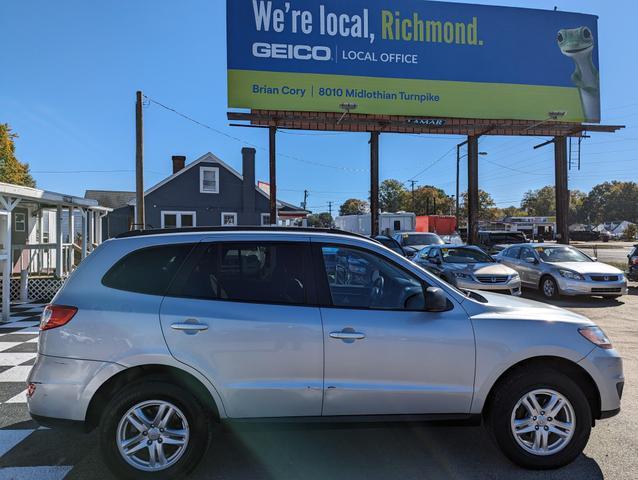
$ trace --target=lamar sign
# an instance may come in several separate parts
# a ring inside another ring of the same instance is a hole
[[[563,121],[582,122],[600,122],[600,113],[597,32],[597,17],[583,14],[529,9],[411,0],[323,0],[315,3],[301,0],[227,0],[228,59],[228,102],[230,108],[301,111],[338,112],[344,102],[357,103],[357,113],[454,118],[546,120],[550,111],[566,112]]]

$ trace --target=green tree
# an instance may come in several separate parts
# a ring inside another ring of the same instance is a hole
[[[546,186],[537,190],[530,190],[525,193],[520,207],[530,216],[551,216],[556,215],[555,186]],[[584,201],[587,196],[585,193],[578,190],[571,190],[570,195],[569,222],[572,223],[582,220],[583,214],[583,205]]]
[[[506,217],[523,217],[528,216],[527,212],[524,210],[518,207],[512,205],[503,209],[502,210],[502,214]]]
[[[582,215],[585,221],[593,223],[598,223],[609,221],[627,220],[634,223],[638,222],[638,184],[635,182],[610,181],[594,186],[582,203]]]
[[[496,208],[494,200],[489,193],[479,189],[479,212],[478,210],[479,220],[486,220],[488,221],[499,220],[503,215],[501,210]],[[461,194],[461,202],[459,210],[459,215],[461,219],[467,219],[468,212],[467,208],[468,194],[466,191]]]
[[[548,216],[555,215],[556,208],[555,197],[555,188],[552,186],[546,186],[537,190],[530,190],[525,193],[521,204],[521,208],[526,211],[529,216]]]
[[[369,203],[364,200],[356,199],[352,198],[345,201],[340,207],[339,213],[341,216],[348,215],[356,215],[368,213],[370,212]]]
[[[630,223],[624,233],[624,240],[629,241],[633,241],[635,240],[637,235],[638,235],[638,229],[636,225],[637,224]]]
[[[411,210],[411,208],[407,209],[405,205],[410,202],[406,198],[409,193],[400,181],[393,179],[387,179],[380,184],[379,191],[379,199],[381,212],[396,212],[402,210]]]
[[[330,213],[326,212],[321,212],[323,213],[309,215],[307,219],[308,226],[312,227],[323,228],[328,228],[332,227],[333,223],[333,219]]]
[[[409,211],[413,211],[417,215],[448,215],[454,212],[455,205],[453,199],[446,194],[444,190],[431,186],[422,186],[414,189],[414,208],[412,204],[412,192],[407,192],[404,196],[404,201],[402,206],[402,210]]]
[[[15,147],[14,140],[18,135],[12,132],[8,124],[0,124],[0,182],[30,187],[35,187],[35,182],[29,171],[29,165],[26,163],[21,163],[15,156]]]

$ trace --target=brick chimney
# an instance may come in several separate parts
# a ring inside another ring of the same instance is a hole
[[[185,156],[181,156],[174,155],[172,158],[173,174],[174,174],[184,169],[185,165],[186,158]]]
[[[255,183],[255,158],[256,150],[253,148],[246,148],[242,148],[242,174],[243,178],[242,195],[243,208],[245,213],[251,213],[255,211],[256,194]]]

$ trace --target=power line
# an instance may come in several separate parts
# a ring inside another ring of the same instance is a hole
[[[145,95],[144,97],[148,102],[159,106],[195,124],[232,140],[263,151],[268,151],[268,149],[254,144],[238,137],[231,135],[194,118]],[[278,156],[281,157],[316,166],[350,172],[353,173],[361,173],[368,172],[368,169],[353,168],[327,164],[311,161],[292,155],[279,153]]]

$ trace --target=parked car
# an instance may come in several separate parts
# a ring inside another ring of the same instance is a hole
[[[576,241],[596,241],[600,239],[600,232],[592,230],[571,230],[569,234],[570,239]]]
[[[632,281],[638,281],[638,243],[633,248],[633,249],[628,256],[628,265],[627,278]]]
[[[426,246],[431,245],[441,245],[445,243],[438,234],[425,232],[404,232],[400,233],[396,233],[393,237],[402,247],[405,251],[408,257],[409,258],[413,258],[417,253],[419,251]]]
[[[102,244],[75,270],[41,316],[38,356],[28,378],[27,403],[32,419],[55,428],[80,425],[88,431],[97,427],[101,453],[118,478],[183,478],[205,454],[210,437],[216,438],[215,422],[292,420],[449,419],[483,422],[506,455],[524,468],[556,468],[573,461],[584,449],[595,421],[619,412],[623,381],[622,360],[602,330],[584,316],[535,302],[486,292],[465,294],[379,243],[356,235],[311,229],[228,227],[154,232],[131,232]],[[339,265],[355,265],[357,275],[339,275]]]
[[[452,234],[444,235],[440,235],[441,239],[443,240],[445,244],[448,244],[461,245],[465,243],[461,237],[458,233],[454,233]]]
[[[622,271],[612,266],[599,262],[572,246],[553,244],[538,244],[530,243],[509,247],[496,256],[498,261],[516,270],[520,275],[523,286],[539,289],[546,298],[555,298],[561,295],[589,295],[616,298],[627,293],[627,281]]]
[[[514,295],[521,295],[521,283],[519,275],[516,271],[504,265],[498,263],[489,255],[476,246],[437,245],[423,248],[414,259],[416,263],[458,288],[463,289],[487,290],[496,293],[504,293]]]
[[[479,231],[478,246],[490,254],[499,253],[495,249],[496,246],[501,245],[509,245],[514,244],[527,243],[528,239],[523,232],[509,231]],[[460,233],[464,241],[467,241],[467,229],[463,229]]]
[[[383,245],[392,250],[403,256],[407,257],[407,254],[401,245],[394,238],[387,236],[383,235],[379,235],[373,238]]]

